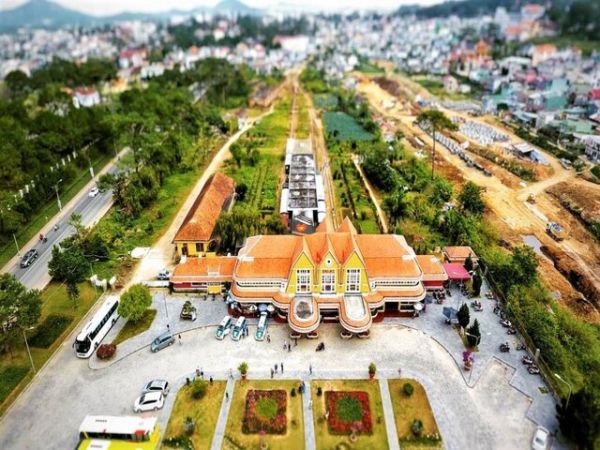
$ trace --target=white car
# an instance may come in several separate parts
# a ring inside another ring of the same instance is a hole
[[[142,390],[142,394],[153,392],[161,392],[165,397],[169,391],[169,384],[166,380],[156,379],[147,383]]]
[[[95,186],[90,191],[88,195],[91,198],[95,198],[99,193],[99,188]]]
[[[538,426],[534,435],[532,442],[532,450],[546,450],[548,446],[549,436],[550,434],[548,430],[542,426]]]
[[[161,391],[157,392],[156,391],[152,392],[149,392],[142,395],[135,401],[133,409],[134,412],[155,411],[162,408],[164,403],[164,397]]]

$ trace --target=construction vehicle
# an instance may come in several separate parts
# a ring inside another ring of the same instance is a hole
[[[549,222],[546,227],[546,231],[555,241],[559,242],[566,238],[566,232],[564,228],[559,224],[555,222]]]

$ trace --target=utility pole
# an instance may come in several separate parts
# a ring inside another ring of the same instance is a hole
[[[27,351],[32,369],[35,375],[36,372],[36,369],[34,364],[28,343],[26,335],[25,329],[22,329],[24,339]]]
[[[56,192],[58,208],[59,208],[59,211],[62,211],[62,204],[59,195],[58,186],[63,180],[64,179],[59,179],[57,183],[54,186],[55,192]]]
[[[17,254],[20,258],[21,256],[20,249],[15,235],[13,232],[13,237],[17,250]]]

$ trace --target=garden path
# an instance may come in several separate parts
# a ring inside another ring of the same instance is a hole
[[[400,450],[393,408],[387,380],[386,378],[379,378],[380,391],[382,400],[382,403],[388,439],[389,449],[392,450]]]
[[[234,381],[232,378],[228,378],[228,379],[225,391],[229,396],[228,400],[222,402],[218,420],[211,446],[211,450],[220,450],[222,447],[223,440],[228,417],[231,403],[231,399],[233,395]]]
[[[387,235],[388,231],[387,220],[379,204],[379,202],[373,191],[372,187],[370,183],[364,174],[362,168],[358,162],[356,155],[352,155],[352,160],[356,168],[360,175],[363,182],[366,187],[372,202],[375,206],[378,217],[381,224],[383,233]]]

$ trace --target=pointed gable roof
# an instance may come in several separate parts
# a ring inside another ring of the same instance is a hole
[[[356,229],[348,217],[349,216],[346,216],[336,231],[338,232],[342,232],[354,234],[356,235],[357,234],[357,230]]]
[[[318,226],[315,230],[315,233],[329,233],[335,231],[331,222],[327,216]]]

